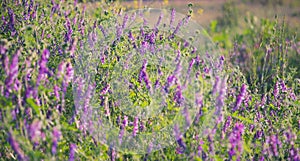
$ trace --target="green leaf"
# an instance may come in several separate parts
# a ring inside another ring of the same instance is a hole
[[[241,116],[238,116],[238,112],[236,112],[231,115],[234,119],[235,118],[238,119],[242,121],[244,121],[251,124],[255,123],[251,120]]]
[[[218,21],[217,20],[213,20],[210,25],[211,32],[216,32],[217,25]]]
[[[268,105],[274,110],[276,110],[275,106],[271,103]]]
[[[216,161],[223,161],[222,157],[221,157],[217,155],[215,155],[214,158]]]
[[[27,98],[26,101],[33,109],[38,115],[39,113],[39,111],[40,107],[35,103],[34,99],[30,98]]]
[[[145,107],[148,106],[148,102],[147,101],[143,101],[141,104],[141,107]]]
[[[62,124],[64,128],[68,131],[77,131],[77,129],[73,126],[72,126],[65,122],[62,123]]]
[[[0,102],[1,106],[7,106],[11,107],[12,105],[12,101],[2,96],[0,96]]]
[[[250,146],[249,148],[249,144],[250,143],[246,142],[243,144],[243,148],[247,153],[251,153],[252,152]]]

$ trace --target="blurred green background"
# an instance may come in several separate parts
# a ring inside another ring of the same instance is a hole
[[[244,16],[253,15],[259,18],[265,18],[274,19],[275,14],[279,17],[284,17],[287,23],[292,26],[299,27],[300,25],[300,0],[102,0],[108,2],[117,2],[127,9],[135,9],[147,7],[152,8],[175,8],[177,12],[185,13],[188,11],[187,4],[192,3],[194,12],[193,13],[193,19],[197,21],[205,27],[209,25],[212,20],[220,19],[227,16],[233,21],[229,23],[239,23],[239,25],[245,25],[243,22]],[[86,2],[87,6],[92,7],[97,7],[102,1],[84,0],[81,2]]]

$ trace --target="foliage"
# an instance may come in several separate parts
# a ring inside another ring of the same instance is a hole
[[[222,72],[227,75],[226,79],[215,79],[214,83],[206,81],[206,69],[212,66],[200,66],[195,67],[201,74],[198,80],[206,90],[203,96],[203,103],[196,118],[186,133],[177,138],[174,144],[162,149],[144,154],[122,153],[98,141],[91,135],[91,131],[79,115],[79,109],[75,105],[72,90],[72,83],[78,81],[74,76],[74,57],[78,56],[84,43],[93,41],[92,33],[104,36],[100,26],[111,26],[116,24],[104,24],[108,21],[121,15],[122,8],[116,5],[100,3],[102,7],[88,12],[83,3],[56,1],[49,2],[32,1],[0,1],[0,13],[2,18],[0,32],[0,144],[0,155],[3,160],[149,160],[278,160],[300,160],[300,101],[299,62],[300,46],[296,31],[277,20],[260,19],[259,23],[255,21],[255,17],[249,15],[245,20],[247,26],[238,34],[227,29],[237,25],[236,15],[237,11],[230,3],[223,6],[226,13],[221,21],[212,21],[209,31],[215,41],[220,44],[224,55],[217,62],[223,65]],[[119,55],[126,55],[126,50],[122,46],[133,48],[129,37],[124,37],[119,42],[108,47],[105,54],[106,61],[98,65],[97,81],[102,82],[96,85],[97,92],[103,92],[108,82],[109,76],[103,77],[118,60]],[[222,113],[212,129],[207,130],[207,134],[204,138],[199,131],[207,114],[208,109],[217,106],[216,101],[222,104]],[[143,84],[136,75],[131,80],[139,91],[132,91],[132,99],[136,100],[137,104],[148,104],[143,99],[147,86]],[[180,39],[165,39],[161,41],[157,38],[157,43],[169,43],[188,56],[192,55],[193,50],[188,50],[178,43]],[[152,127],[163,128],[172,118],[162,116],[152,122],[162,123]],[[117,127],[118,116],[125,117],[116,109],[111,109],[111,116]],[[176,107],[176,103],[170,104],[164,112],[169,115]],[[133,133],[135,125],[128,125],[127,130]],[[139,44],[146,39],[141,38],[137,40]],[[134,122],[134,118],[129,118],[129,123]],[[168,75],[162,75],[161,79],[166,79]],[[113,104],[113,98],[109,98],[109,103]],[[147,65],[147,72],[152,72]],[[176,90],[174,85],[170,90]],[[168,74],[169,69],[163,71]],[[147,128],[152,126],[148,123]],[[152,83],[154,78],[150,77]],[[145,84],[147,80],[143,78]],[[214,85],[217,89],[213,90]]]

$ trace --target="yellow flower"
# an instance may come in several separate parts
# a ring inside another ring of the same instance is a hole
[[[204,10],[202,9],[198,9],[197,13],[201,15],[202,13],[203,15]]]
[[[134,0],[133,4],[134,2],[134,7],[136,10],[139,6],[138,5],[138,0]]]
[[[168,0],[164,0],[163,3],[166,5],[168,5]]]

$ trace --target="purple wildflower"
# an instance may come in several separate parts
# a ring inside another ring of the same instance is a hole
[[[251,100],[252,100],[252,97],[247,91],[246,94],[244,101],[245,107],[248,107]]]
[[[62,84],[62,90],[64,93],[64,94],[66,93],[68,84],[73,80],[74,73],[72,65],[70,62],[66,62],[68,63],[65,63],[65,71],[66,69],[64,77]],[[59,67],[60,69],[60,66]],[[64,100],[64,97],[63,98]]]
[[[184,48],[188,48],[189,44],[190,45],[188,41],[185,41],[184,44]]]
[[[187,25],[185,24],[189,23],[190,19],[191,21],[191,16],[189,15],[182,20],[184,20],[184,24],[182,25]]]
[[[51,0],[52,6],[50,17],[51,21],[52,19],[52,17],[54,13],[59,11],[60,7],[59,4],[55,3],[55,1],[53,0]]]
[[[50,55],[49,51],[47,50],[49,49],[45,49],[42,54],[41,59],[39,62],[39,72],[37,80],[37,86],[39,85],[41,80],[45,79],[46,75],[48,71],[47,65],[46,65],[48,61],[48,59]]]
[[[121,126],[120,122],[121,124],[121,116],[119,115],[116,120],[116,124],[119,126]]]
[[[31,18],[34,19],[35,19],[37,15],[38,5],[35,5],[35,7],[31,15]]]
[[[155,42],[155,38],[156,36],[154,32],[153,31],[150,35],[149,37],[148,35],[148,37],[150,44],[154,44]]]
[[[287,144],[288,142],[290,145],[294,145],[294,140],[298,139],[297,138],[295,134],[292,134],[294,133],[290,130],[284,133]]]
[[[2,31],[4,31],[5,27],[6,26],[8,22],[7,23],[6,18],[3,14],[2,17],[1,21],[2,19],[2,24],[0,28],[1,28]]]
[[[175,62],[179,62],[181,58],[181,51],[179,50],[177,50],[177,55],[175,61]]]
[[[147,41],[142,41],[141,44],[141,46],[140,52],[143,56],[145,54],[149,47],[149,45]]]
[[[9,28],[11,32],[11,34],[13,37],[16,33],[15,24],[15,15],[12,9],[10,8],[8,8],[8,14],[10,19],[9,24]]]
[[[126,116],[125,115],[122,123],[124,127],[128,126],[128,117]]]
[[[47,34],[47,39],[50,39],[51,38],[51,34]]]
[[[41,39],[45,39],[44,38],[45,31],[44,28],[41,34]]]
[[[177,79],[176,76],[172,75],[168,76],[166,84],[164,88],[167,93],[168,91],[170,86],[171,86],[175,83]]]
[[[223,132],[227,132],[226,131],[229,127],[231,123],[231,116],[228,116],[222,130]]]
[[[146,18],[142,17],[143,19],[143,26],[147,26],[148,24],[148,22]]]
[[[16,78],[18,76],[16,75],[18,71],[18,58],[20,54],[20,53],[19,49],[16,53],[16,55],[15,53],[12,59],[12,62],[11,62],[9,70],[10,70],[10,74],[12,75],[12,79]]]
[[[295,147],[293,144],[289,151],[291,160],[298,161],[300,160],[300,154],[299,149],[295,148]]]
[[[197,147],[198,152],[198,156],[201,157],[203,152],[203,147],[202,146],[204,143],[202,139],[199,141],[198,149]]]
[[[280,82],[282,92],[287,92],[287,88],[283,80]]]
[[[52,133],[52,146],[51,151],[54,156],[56,154],[59,138],[60,140],[61,132],[55,127],[54,126]]]
[[[171,28],[175,20],[175,16],[176,12],[174,8],[173,8],[171,12],[170,25]]]
[[[64,75],[66,65],[64,61],[62,61],[58,66],[57,73],[57,77],[60,78],[61,78],[62,75]]]
[[[171,39],[174,38],[174,37],[179,31],[183,24],[183,20],[180,20],[175,29],[171,35],[170,37]]]
[[[174,135],[177,142],[179,146],[180,147],[176,149],[177,154],[178,153],[182,153],[184,152],[186,148],[186,144],[184,142],[182,138],[183,137],[181,133],[178,125],[176,124],[174,127]]]
[[[160,87],[160,78],[158,78],[155,82],[154,85],[156,90],[157,89]]]
[[[146,128],[143,122],[144,121],[140,121],[140,126],[139,131],[144,131]]]
[[[73,39],[72,42],[72,44],[69,49],[70,53],[70,56],[73,57],[74,57],[74,54],[76,49],[77,43],[77,39]]]
[[[130,17],[130,21],[132,22],[136,20],[136,12],[133,12]]]
[[[221,83],[218,97],[215,99],[217,99],[216,102],[216,107],[215,114],[219,114],[221,113],[221,109],[224,105],[224,101],[226,93],[227,87],[226,83],[227,79],[225,78],[224,78]]]
[[[122,27],[117,25],[116,28],[116,35],[117,39],[121,39],[119,38],[121,37],[123,32],[123,28]]]
[[[78,2],[78,0],[74,0],[74,6],[75,8]]]
[[[119,138],[119,144],[123,143],[122,142],[123,137],[125,130],[125,126],[123,123],[120,127]]]
[[[211,68],[205,67],[203,69],[204,73],[208,74],[211,70],[209,69]]]
[[[198,48],[194,47],[193,48],[191,52],[191,54],[192,54],[196,53],[197,49]]]
[[[108,97],[105,97],[104,102],[104,106],[105,114],[106,116],[110,116],[110,112],[109,108]]]
[[[101,93],[100,91],[101,95],[105,95],[109,90],[110,88],[110,84],[107,84],[101,91]]]
[[[199,108],[199,110],[197,114],[196,115],[194,123],[197,124],[199,123],[200,118],[202,115],[203,100],[203,95],[201,95],[198,93],[196,93],[195,98],[196,96],[195,103],[197,108]]]
[[[94,32],[97,26],[97,21],[94,21],[93,28],[92,28],[93,30]]]
[[[154,27],[155,31],[158,31],[158,27],[160,24],[163,17],[163,13],[161,13],[159,17],[157,22]]]
[[[233,110],[234,111],[238,110],[241,105],[243,100],[244,100],[246,93],[246,91],[247,87],[244,83],[241,88],[240,92],[236,100],[236,102],[235,106]]]
[[[78,18],[78,14],[76,14],[72,21],[73,25],[76,25],[77,23]]]
[[[17,79],[16,79],[13,87],[14,91],[19,91],[20,90],[22,86],[21,82]],[[20,101],[19,99],[18,101]],[[19,103],[19,105],[20,105],[20,104]]]
[[[10,131],[8,134],[8,141],[14,152],[17,154],[18,160],[28,160],[25,158],[27,158],[24,154],[24,153],[21,149],[18,143],[15,139],[11,133]]]
[[[288,98],[294,100],[298,99],[297,98],[297,97],[292,88],[289,88],[287,89],[288,93]]]
[[[228,152],[230,158],[231,160],[234,155],[237,155],[237,159],[240,160],[240,157],[243,150],[242,147],[242,134],[244,130],[244,125],[241,123],[236,123],[232,132],[230,136],[229,135],[230,148]]]
[[[266,96],[267,98],[266,94],[263,94],[261,99],[260,106],[264,107],[264,106],[266,102],[266,98],[267,100]]]
[[[84,95],[84,99],[85,97],[83,104],[83,109],[79,109],[82,110],[83,110],[83,115],[84,115],[82,120],[81,121],[81,129],[85,134],[88,127],[88,123],[89,125],[88,121],[89,121],[91,116],[91,112],[90,101],[92,97],[92,92],[95,87],[95,84],[90,84],[92,85],[88,85],[87,89]]]
[[[0,45],[0,53],[1,55],[6,53],[7,50],[4,46]]]
[[[145,156],[144,161],[147,161],[148,159],[149,154],[152,152],[153,148],[153,145],[150,141],[148,148],[147,147],[147,152]]]
[[[0,45],[0,53],[1,55],[6,53],[7,50],[4,46]]]
[[[110,157],[111,161],[115,161],[117,153],[116,155],[116,152],[114,148],[110,148],[111,150],[111,156],[110,154],[111,159]]]
[[[264,161],[264,159],[265,161],[264,156],[261,156],[259,160],[260,161]]]
[[[234,155],[238,155],[237,156],[238,161],[243,150],[242,141],[242,135],[244,131],[244,125],[241,123],[236,123],[230,136],[229,137],[229,141],[231,146],[230,147],[230,151],[229,149],[228,153],[230,157],[230,160]]]
[[[18,58],[20,54],[20,53],[19,49],[14,55],[12,58],[12,59],[11,63],[9,67],[10,68],[6,67],[6,72],[8,72],[8,76],[5,81],[5,85],[7,90],[8,90],[9,94],[11,92],[13,83],[16,81],[18,74]],[[4,63],[5,66],[8,66],[8,59],[6,59]]]
[[[84,19],[81,19],[81,20],[78,26],[78,30],[79,30],[82,36],[86,33],[83,32],[85,32]]]
[[[28,16],[30,16],[30,14],[33,8],[33,0],[30,0],[30,3],[28,9]]]
[[[266,139],[266,143],[270,146],[269,147],[267,150],[269,153],[269,155],[277,156],[279,155],[278,152],[278,146],[282,145],[281,144],[280,140],[279,140],[277,135],[270,135],[272,136],[268,136]]]
[[[65,80],[67,84],[70,83],[73,78],[74,74],[74,72],[72,64],[69,62],[66,64],[66,71]]]
[[[219,60],[218,69],[221,70],[222,70],[225,59],[226,58],[222,55],[223,56],[220,56]]]
[[[182,94],[182,90],[180,85],[178,83],[177,87],[176,92],[174,96],[174,101],[180,106],[181,106],[184,100],[184,98]]]
[[[178,79],[180,75],[182,70],[182,66],[180,61],[178,61],[178,62],[175,69],[173,74],[174,74]]]
[[[263,137],[264,136],[264,132],[261,130],[257,130],[254,136],[255,139],[258,139]]]
[[[93,39],[93,32],[90,32],[88,35],[88,40],[89,46],[90,48],[94,48],[95,42]]]
[[[191,120],[190,115],[188,109],[188,108],[189,107],[185,106],[182,112],[184,117],[185,117],[186,127],[189,127],[191,124]]]
[[[216,91],[219,91],[220,86],[219,88],[220,80],[220,79],[217,75],[215,78],[215,81],[212,92],[212,95],[214,95],[218,92]]]
[[[127,14],[125,14],[123,20],[122,29],[125,29],[126,25],[127,25],[128,19],[129,18]]]
[[[66,18],[66,22],[65,27],[67,31],[65,35],[65,42],[69,42],[71,39],[71,38],[73,31],[71,25],[71,23],[69,18]]]
[[[132,43],[135,39],[131,31],[129,31],[128,35],[128,39],[129,38]]]
[[[9,68],[10,61],[8,55],[5,55],[3,60],[3,64],[4,70],[7,75],[9,75],[10,67]]]
[[[141,37],[144,37],[145,35],[144,28],[142,27],[140,27],[140,31]]]
[[[134,120],[133,135],[135,137],[137,133],[139,128],[138,129],[139,121],[138,117],[135,117]]]
[[[209,151],[211,155],[214,155],[214,132],[215,134],[214,129],[208,136],[209,147]]]
[[[41,135],[42,122],[38,120],[36,120],[30,125],[29,132],[29,136],[32,142],[35,142],[33,143],[37,144],[39,139]]]
[[[75,159],[75,151],[77,147],[76,144],[72,143],[70,145],[70,152],[69,157],[69,161],[74,161]]]
[[[147,88],[151,93],[151,84],[148,74],[146,70],[147,62],[147,60],[144,60],[142,68],[139,75],[139,82],[141,82],[143,80],[145,83]]]

